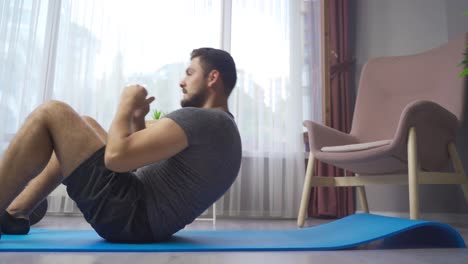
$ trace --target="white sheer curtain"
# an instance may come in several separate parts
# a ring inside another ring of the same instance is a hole
[[[230,50],[238,65],[238,84],[230,99],[230,108],[237,120],[243,141],[244,157],[238,179],[227,194],[218,201],[219,215],[235,216],[294,217],[297,212],[304,174],[304,146],[302,140],[302,120],[310,117],[313,94],[310,93],[311,51],[307,41],[309,34],[314,34],[310,27],[313,1],[261,0],[180,0],[174,1],[58,0],[52,1],[0,0],[0,109],[0,122],[5,125],[0,128],[0,147],[2,152],[29,112],[44,100],[57,99],[70,103],[80,114],[92,116],[107,129],[113,116],[121,90],[126,84],[139,82],[146,85],[150,93],[157,97],[153,107],[167,111],[178,109],[181,94],[178,85],[189,59],[189,54],[193,48],[208,46]],[[77,212],[73,202],[67,197],[62,186],[49,197],[49,212]]]
[[[258,0],[252,1],[232,0],[232,19],[231,52],[237,63],[238,73],[238,83],[230,101],[230,107],[236,117],[243,141],[243,157],[241,169],[238,178],[230,190],[218,203],[225,214],[235,216],[274,217],[285,217],[292,218],[297,216],[304,175],[304,150],[302,121],[306,118],[311,120],[310,81],[310,54],[319,51],[304,50],[312,48],[305,39],[318,32],[320,26],[310,23],[319,23],[319,17],[310,16],[319,1]]]
[[[31,1],[9,1],[1,0],[0,3],[0,142],[1,154],[16,131],[17,131],[26,115],[40,103],[44,100],[45,80],[43,75],[45,71],[45,67],[47,63],[47,55],[45,42],[46,30],[46,18],[48,6],[46,2]]]

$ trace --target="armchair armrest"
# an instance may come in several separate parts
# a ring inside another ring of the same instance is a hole
[[[395,140],[403,139],[407,137],[408,133],[410,127],[415,127],[418,134],[426,134],[431,135],[432,138],[440,139],[441,136],[447,139],[455,140],[457,127],[458,129],[459,121],[455,115],[443,107],[433,101],[421,100],[417,100],[407,105],[402,112],[398,126],[395,135]]]
[[[354,137],[348,134],[329,127],[318,124],[309,120],[304,120],[303,125],[307,128],[309,141],[310,151],[319,151],[324,146],[333,146],[353,144],[358,143],[358,140]]]
[[[395,150],[394,154],[402,160],[407,160],[407,141],[410,127],[415,127],[417,144],[417,151],[420,161],[422,169],[431,170],[438,170],[442,169],[447,165],[448,155],[448,143],[456,141],[456,133],[458,128],[459,122],[455,115],[435,102],[423,100],[419,100],[411,103],[406,106],[401,115],[399,123],[395,134],[394,141],[392,144]]]

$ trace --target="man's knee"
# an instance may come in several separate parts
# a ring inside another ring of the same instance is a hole
[[[40,105],[36,110],[36,112],[40,114],[45,116],[49,116],[66,115],[67,113],[74,112],[74,110],[67,104],[63,102],[55,100],[49,100]]]
[[[39,107],[49,109],[61,109],[67,108],[71,107],[67,104],[61,101],[55,100],[49,100],[45,102]]]
[[[36,110],[34,114],[40,118],[48,121],[52,119],[61,118],[66,118],[66,116],[74,111],[69,105],[63,102],[55,100],[49,100],[40,105]]]

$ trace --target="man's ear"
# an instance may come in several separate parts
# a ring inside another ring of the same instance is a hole
[[[211,70],[208,76],[208,86],[212,86],[219,81],[220,81],[220,74],[218,70]]]

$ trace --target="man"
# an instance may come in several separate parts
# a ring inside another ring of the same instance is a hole
[[[203,212],[229,188],[238,173],[241,157],[241,140],[234,120],[228,109],[227,100],[237,80],[235,64],[231,56],[225,51],[209,48],[200,48],[191,52],[191,62],[185,77],[180,83],[184,96],[181,102],[182,108],[167,115],[146,129],[144,118],[154,97],[148,97],[146,89],[139,85],[129,86],[124,90],[108,135],[97,122],[88,117],[82,118],[70,107],[62,102],[54,101],[47,102],[37,108],[27,119],[7,149],[0,164],[0,209],[3,214],[0,220],[0,228],[4,234],[24,234],[29,232],[29,215],[39,203],[60,183],[66,184],[69,195],[77,204],[85,218],[101,237],[109,241],[139,243],[165,240],[191,222]]]

